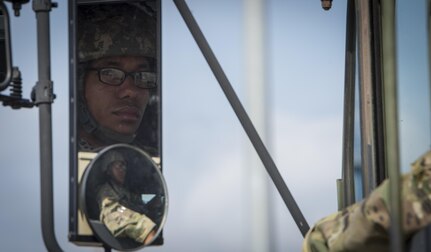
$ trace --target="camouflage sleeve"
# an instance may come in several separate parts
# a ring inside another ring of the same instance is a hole
[[[389,251],[389,206],[388,202],[389,198],[389,182],[386,180],[367,197],[363,200],[350,206],[343,210],[326,217],[317,222],[307,233],[303,242],[303,252],[344,251],[365,251],[369,252],[380,251]],[[402,177],[402,190],[403,222],[403,231],[406,239],[412,236],[412,234],[431,223],[431,150],[412,164],[412,170]]]
[[[133,239],[138,242],[143,243],[148,235],[154,228],[156,225],[152,220],[145,215],[134,211],[127,208],[123,206],[117,202],[112,200],[108,198],[102,200],[102,205],[100,215],[100,221],[105,224],[109,231],[116,237],[128,237]]]

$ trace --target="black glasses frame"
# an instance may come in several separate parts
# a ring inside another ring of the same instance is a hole
[[[101,68],[88,68],[85,70],[90,71],[95,71],[97,72],[99,81],[103,83],[104,84],[112,86],[120,86],[126,80],[127,76],[131,76],[132,77],[134,81],[134,85],[138,87],[138,88],[147,89],[152,89],[157,88],[157,80],[156,73],[147,71],[139,71],[127,72],[121,69],[113,67],[103,67]],[[122,72],[124,76],[120,82],[118,84],[107,82],[102,79],[101,72],[101,71],[105,70],[114,70]],[[155,78],[154,82],[149,82],[148,80],[146,86],[143,86],[137,85],[138,74],[142,74],[143,73],[150,74],[154,74]]]

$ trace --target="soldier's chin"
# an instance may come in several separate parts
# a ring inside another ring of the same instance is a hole
[[[137,123],[130,123],[126,124],[122,123],[124,124],[118,125],[120,126],[114,129],[110,129],[112,130],[118,134],[127,135],[135,135],[137,130],[138,130],[139,126],[139,124]]]
[[[131,138],[130,137],[134,138],[136,135],[136,131],[118,131],[114,133],[116,134],[115,135],[119,136],[123,136],[127,138]]]

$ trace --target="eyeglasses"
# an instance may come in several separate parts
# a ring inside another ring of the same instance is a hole
[[[88,68],[87,70],[93,71],[97,71],[100,82],[108,85],[117,86],[121,85],[129,75],[134,79],[134,85],[140,88],[147,89],[157,88],[156,79],[156,73],[152,72],[141,71],[133,72],[126,72],[120,69],[109,67],[111,68]]]
[[[111,167],[115,169],[125,171],[127,170],[127,166],[126,162],[119,161],[115,161],[112,165]]]

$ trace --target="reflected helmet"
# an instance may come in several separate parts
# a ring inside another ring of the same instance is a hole
[[[124,158],[123,154],[118,151],[114,150],[112,150],[105,153],[102,160],[102,171],[105,173],[109,171],[110,166],[113,162],[120,161],[126,163],[126,159]]]
[[[110,4],[82,5],[78,6],[77,23],[77,36],[78,62],[84,62],[108,56],[120,56],[129,55],[156,58],[156,18],[154,10],[149,6],[144,3],[125,3],[121,4]]]

